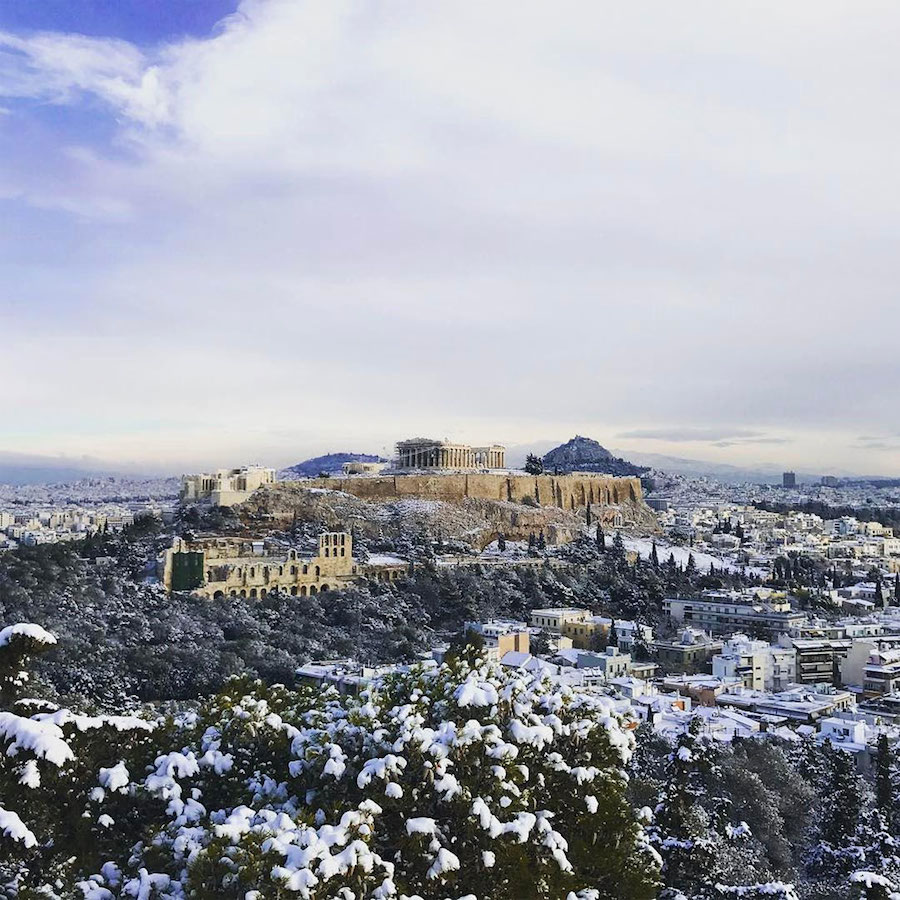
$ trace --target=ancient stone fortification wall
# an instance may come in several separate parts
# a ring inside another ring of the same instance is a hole
[[[639,477],[618,477],[589,473],[578,473],[567,475],[510,475],[477,473],[446,475],[409,475],[344,478],[309,479],[298,483],[300,487],[338,490],[371,501],[386,501],[410,498],[459,502],[468,499],[521,502],[529,496],[544,506],[555,506],[568,510],[584,508],[588,504],[635,506],[645,509]]]

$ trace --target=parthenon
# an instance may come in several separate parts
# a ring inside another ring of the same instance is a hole
[[[505,468],[505,447],[496,444],[482,447],[475,447],[465,444],[422,438],[415,438],[398,442],[396,446],[397,454],[397,467],[401,469],[437,469],[456,470],[501,469]]]

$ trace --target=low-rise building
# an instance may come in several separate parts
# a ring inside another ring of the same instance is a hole
[[[789,602],[785,599],[758,600],[735,592],[711,592],[699,598],[666,598],[663,602],[663,611],[675,622],[696,626],[715,633],[730,633],[743,630],[769,635],[774,638],[806,622],[807,617],[804,613],[791,610]]]
[[[464,631],[480,634],[484,641],[484,646],[490,659],[498,660],[510,651],[526,653],[530,652],[528,629],[526,623],[504,620],[489,620],[485,622],[465,622]]]
[[[246,501],[259,488],[275,482],[276,474],[274,469],[255,465],[250,465],[232,469],[220,469],[213,473],[192,474],[182,476],[181,502],[194,502],[207,501],[216,506],[232,506]]]
[[[784,719],[797,723],[810,724],[852,706],[854,701],[853,695],[848,691],[814,692],[799,686],[777,693],[749,690],[742,687],[732,688],[719,694],[716,699],[717,704],[743,710],[776,721]]]
[[[688,627],[681,629],[676,638],[665,640],[657,639],[652,643],[651,648],[658,662],[663,668],[679,672],[697,672],[706,668],[711,658],[722,650],[723,644],[722,640],[716,640],[700,629]]]
[[[592,617],[590,611],[580,608],[563,607],[559,608],[545,608],[531,610],[531,625],[538,628],[559,634],[564,634],[567,625],[585,625]]]
[[[654,633],[652,627],[648,625],[629,620],[618,620],[613,621],[616,635],[616,643],[620,650],[631,653],[636,643],[649,648],[654,639]]]
[[[596,649],[602,644],[609,642],[612,632],[613,620],[603,616],[592,615],[581,621],[572,620],[564,622],[561,630],[564,635],[571,638],[573,647],[581,649]]]
[[[429,669],[437,664],[432,660],[422,660],[409,664],[388,664],[377,666],[368,666],[351,659],[331,659],[314,661],[300,667],[296,671],[295,675],[298,685],[322,689],[332,687],[342,694],[356,695],[372,686],[375,682],[391,674],[407,672],[414,666],[423,666]]]
[[[665,691],[673,691],[692,700],[695,705],[714,706],[719,695],[741,686],[738,679],[729,679],[699,674],[692,675],[678,674],[664,676],[657,681]]]
[[[375,461],[354,460],[352,461],[344,462],[341,467],[344,475],[376,475],[381,473],[387,466],[387,462]]]
[[[576,668],[586,668],[597,669],[601,671],[605,679],[619,678],[628,674],[630,670],[631,658],[629,654],[622,653],[615,647],[608,647],[601,653],[586,652],[579,654],[576,664]]]

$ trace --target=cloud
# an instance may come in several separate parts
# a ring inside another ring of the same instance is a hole
[[[900,450],[900,434],[895,433],[878,436],[872,435],[859,436],[854,446],[867,450],[876,450],[895,451]]]
[[[791,443],[791,439],[782,437],[772,437],[761,436],[757,437],[751,437],[714,441],[713,446],[723,448],[750,444],[761,445],[782,445]]]
[[[893,343],[900,317],[892,298],[900,267],[891,248],[900,178],[891,156],[900,128],[889,115],[900,64],[890,37],[900,12],[888,5],[869,18],[838,2],[757,5],[741,14],[704,0],[690,19],[672,5],[565,2],[553,8],[515,3],[376,6],[291,0],[249,0],[207,37],[141,48],[121,41],[53,33],[0,35],[0,202],[10,227],[0,238],[0,273],[9,287],[0,302],[8,370],[31,373],[8,401],[9,441],[24,450],[174,458],[290,457],[331,446],[379,447],[410,431],[523,443],[540,434],[616,434],[671,443],[704,442],[731,458],[788,454],[848,464],[865,453],[855,440],[890,409],[898,373]],[[40,358],[92,373],[74,397],[62,394],[58,368]],[[691,428],[660,428],[658,422],[691,422]]]
[[[129,118],[151,125],[162,123],[168,116],[167,105],[156,67],[150,65],[141,51],[125,41],[68,34],[42,33],[25,38],[0,31],[0,93],[9,98],[26,98],[60,105],[76,102],[87,94],[101,99]]]
[[[768,436],[760,432],[742,428],[702,427],[663,427],[635,429],[618,433],[617,438],[648,440],[660,440],[670,442],[708,442],[720,446],[729,446],[739,443],[784,443],[785,439]]]

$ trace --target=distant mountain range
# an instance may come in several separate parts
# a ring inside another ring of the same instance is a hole
[[[781,483],[782,474],[785,469],[774,465],[761,465],[757,467],[744,467],[708,461],[635,451],[616,451],[626,453],[630,458],[643,465],[665,472],[693,477],[711,477],[726,483]],[[796,471],[798,483],[819,482],[823,473],[815,473]]]
[[[336,452],[308,459],[286,468],[279,473],[282,478],[298,478],[315,477],[324,472],[330,474],[342,474],[342,464],[349,462],[372,462],[387,461],[376,455],[360,453]]]

